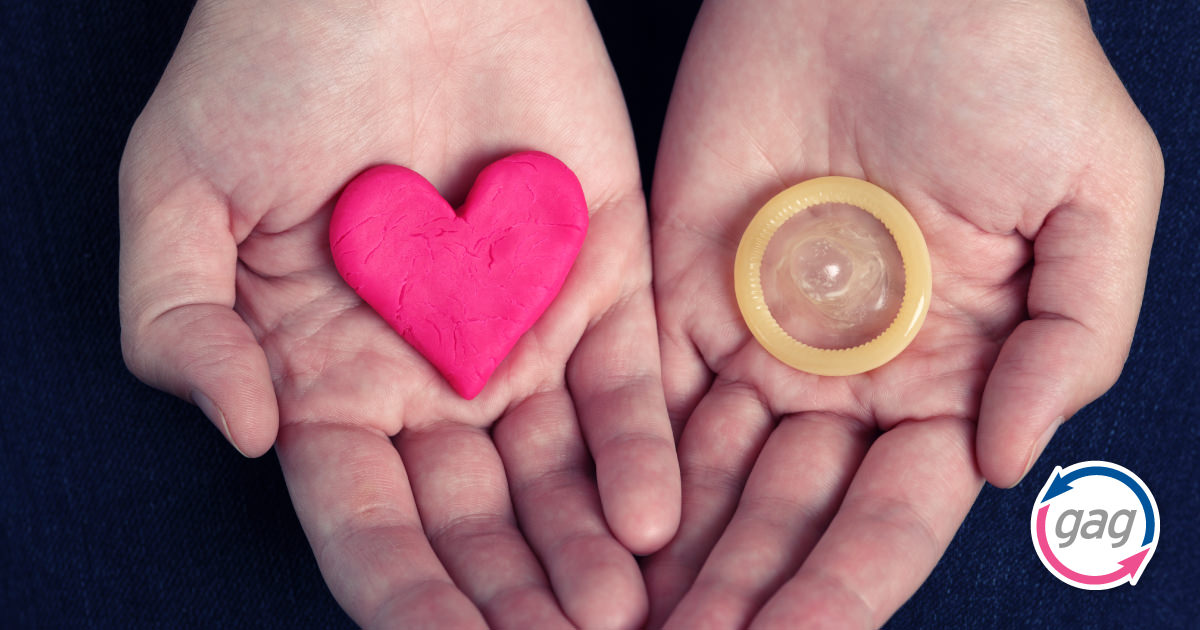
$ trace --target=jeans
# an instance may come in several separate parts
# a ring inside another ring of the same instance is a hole
[[[0,232],[7,240],[0,249],[0,366],[0,628],[180,628],[336,628],[353,626],[326,589],[299,525],[274,455],[251,461],[239,457],[194,407],[138,383],[124,368],[120,353],[117,302],[117,171],[125,137],[170,57],[191,7],[185,1],[115,0],[0,1],[0,174]],[[1200,224],[1192,211],[1200,190],[1200,14],[1193,0],[1096,0],[1090,4],[1094,26],[1118,73],[1157,133],[1166,156],[1167,180],[1140,324],[1125,371],[1114,389],[1065,425],[1025,481],[1012,490],[986,489],[925,586],[889,621],[890,628],[1005,627],[1084,628],[1197,628],[1200,570],[1200,471],[1193,453],[1200,448],[1199,330]],[[1030,540],[1028,520],[1036,495],[1054,467],[1092,459],[1115,461],[1140,475],[1156,495],[1162,523],[1161,544],[1138,585],[1101,592],[1080,591],[1059,582],[1041,566]],[[698,1],[649,11],[639,2],[613,0],[594,7],[627,96],[646,182],[651,181],[656,145],[674,73]]]

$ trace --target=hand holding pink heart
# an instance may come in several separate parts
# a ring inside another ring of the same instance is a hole
[[[545,153],[522,152],[500,160],[483,169],[458,214],[422,176],[404,167],[387,165],[371,168],[354,179],[340,196],[331,220],[330,239],[335,264],[346,282],[412,346],[428,359],[464,398],[474,398],[506,355],[557,295],[583,242],[589,216],[579,181],[563,163]]]
[[[130,136],[121,170],[121,310],[123,349],[132,372],[149,383],[200,404],[219,431],[244,453],[255,457],[274,447],[298,515],[332,595],[361,627],[636,627],[646,618],[647,592],[634,554],[649,554],[670,539],[679,520],[679,468],[662,392],[645,201],[628,114],[587,2],[476,2],[469,10],[433,11],[420,2],[237,2],[200,0],[164,77]],[[535,146],[570,164],[580,181],[555,159],[531,153],[479,170],[500,147]],[[458,215],[421,176],[443,188]],[[356,210],[344,204],[371,187]],[[454,387],[441,385],[435,366],[446,372]],[[409,329],[407,341],[383,323]],[[401,254],[400,236],[417,249]]]

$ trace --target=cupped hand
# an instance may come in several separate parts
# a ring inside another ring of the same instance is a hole
[[[355,621],[369,627],[636,626],[646,615],[646,592],[633,554],[650,552],[670,539],[679,518],[678,466],[662,393],[650,277],[649,238],[631,131],[616,80],[584,2],[474,2],[467,4],[201,0],[159,85],[131,134],[121,172],[121,308],[124,349],[129,367],[146,382],[196,402],[237,449],[255,457],[275,444],[297,512],[331,591]],[[522,149],[555,154],[579,175],[591,213],[588,236],[561,293],[472,401],[465,400],[341,281],[331,262],[327,234],[330,211],[342,185],[371,165],[396,162],[422,173],[456,206],[483,165]]]
[[[846,2],[708,0],[694,27],[669,108],[651,199],[657,303],[668,409],[680,435],[684,506],[679,535],[646,565],[653,624],[674,627],[872,627],[880,625],[915,591],[941,556],[985,480],[1010,487],[1022,478],[1062,420],[1105,391],[1119,374],[1136,324],[1162,183],[1162,163],[1156,140],[1101,52],[1081,3],[992,1]],[[820,377],[796,371],[772,358],[749,333],[736,306],[732,266],[739,239],[756,210],[773,195],[799,181],[830,174],[864,178],[890,191],[911,211],[927,239],[933,267],[933,298],[925,325],[909,348],[884,367],[853,377]]]

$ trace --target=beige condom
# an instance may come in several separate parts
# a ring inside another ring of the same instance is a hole
[[[735,293],[740,310],[751,332],[768,352],[791,367],[813,374],[835,376],[858,374],[879,367],[894,358],[909,345],[923,324],[931,300],[932,274],[928,249],[918,225],[901,203],[882,188],[855,178],[830,176],[808,180],[785,190],[773,198],[757,213],[744,233],[735,257]],[[850,204],[869,213],[880,221],[894,239],[904,267],[904,291],[897,315],[888,327],[869,341],[852,347],[832,349],[814,347],[798,341],[785,331],[770,312],[763,292],[762,271],[763,258],[770,240],[788,219],[817,205],[834,203]]]

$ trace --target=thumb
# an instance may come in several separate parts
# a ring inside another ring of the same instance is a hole
[[[161,195],[146,194],[145,178],[123,164],[121,180],[121,211],[120,295],[123,354],[131,372],[146,383],[196,403],[240,453],[259,457],[273,445],[278,426],[278,410],[266,356],[246,323],[234,311],[237,243],[230,230],[229,208],[202,185],[182,184]]]
[[[990,482],[1001,487],[1015,486],[1027,473],[1066,418],[1108,389],[1115,381],[1120,371],[1124,355],[1120,348],[1107,346],[1091,331],[1078,321],[1050,316],[1044,316],[1021,323],[1002,347],[984,391],[981,406],[977,449],[981,470]]]
[[[1034,242],[1034,263],[1028,295],[1029,320],[1019,325],[1004,343],[982,395],[977,442],[978,462],[989,482],[1002,487],[1014,486],[1025,476],[1063,420],[1111,388],[1119,376],[1128,353],[1141,304],[1163,179],[1161,156],[1151,134],[1144,157],[1104,173],[1096,172],[1089,181],[1082,182],[1076,197],[1048,214]]]
[[[276,402],[266,357],[247,326],[230,307],[217,304],[188,304],[167,310],[143,324],[134,324],[122,329],[122,343],[127,365],[138,378],[155,387],[172,393],[196,404],[240,453],[254,458],[263,454],[273,445],[278,425]]]

